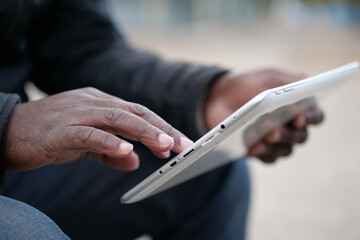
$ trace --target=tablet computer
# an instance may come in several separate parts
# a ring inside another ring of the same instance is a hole
[[[329,93],[333,92],[355,75],[359,68],[359,62],[354,62],[349,64],[315,76],[289,84],[267,90],[257,95],[219,124],[198,140],[191,146],[179,154],[127,192],[121,198],[121,203],[133,203],[139,201],[176,185],[215,168],[232,161],[225,152],[218,152],[214,155],[207,154],[220,143],[237,131],[241,129],[242,143],[245,149],[251,146],[273,130],[285,124],[295,117],[315,106],[319,100]],[[246,156],[246,150],[242,153]]]

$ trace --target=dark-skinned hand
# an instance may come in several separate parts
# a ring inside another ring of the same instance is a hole
[[[307,76],[303,74],[296,74],[274,69],[266,69],[243,73],[231,72],[222,76],[214,82],[210,89],[209,95],[205,104],[205,120],[208,128],[210,129],[214,127],[255,96],[265,90],[304,79]],[[322,110],[315,105],[309,110],[299,115],[286,124],[269,133],[261,140],[256,143],[248,149],[248,155],[256,157],[261,160],[268,163],[273,162],[280,157],[290,155],[294,146],[303,142],[307,139],[309,125],[317,124],[321,122],[324,116]]]
[[[85,88],[66,92],[44,98],[37,101],[17,104],[10,119],[1,144],[1,166],[2,170],[19,171],[32,169],[49,164],[68,162],[82,157],[86,157],[98,160],[112,167],[127,171],[136,170],[139,165],[139,157],[133,150],[133,145],[124,139],[128,139],[140,142],[150,149],[157,157],[165,158],[170,155],[170,150],[178,153],[190,146],[192,142],[154,113],[141,105],[125,101],[92,88]]]

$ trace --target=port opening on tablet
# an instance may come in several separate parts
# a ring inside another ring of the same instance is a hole
[[[191,154],[193,151],[194,153],[194,149],[191,150],[183,156],[185,158]]]

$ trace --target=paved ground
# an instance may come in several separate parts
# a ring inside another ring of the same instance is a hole
[[[255,160],[250,160],[253,182],[253,192],[249,228],[249,240],[313,239],[320,240],[351,240],[360,239],[360,124],[360,74],[357,78],[335,95],[325,101],[323,105],[327,114],[325,123],[321,126],[312,128],[310,141],[297,149],[294,155],[271,166],[264,165]],[[203,63],[220,64],[224,66],[244,70],[267,66],[272,66],[315,74],[355,60],[360,60],[360,29],[336,30],[323,30],[319,31],[300,29],[298,31],[263,27],[254,29],[216,29],[200,28],[192,30],[167,32],[130,32],[130,39],[138,45],[157,52],[170,59],[180,59]],[[227,148],[236,149],[236,141],[227,142]]]
[[[356,79],[333,96],[325,101],[323,105],[327,113],[325,123],[321,126],[312,128],[310,141],[296,150],[294,155],[271,166],[264,165],[255,160],[250,160],[253,180],[253,194],[249,227],[249,240],[276,239],[298,239],[351,240],[360,239],[360,112],[360,74]],[[131,39],[140,46],[152,49],[171,59],[182,59],[204,63],[215,63],[238,69],[251,69],[266,66],[276,66],[291,70],[307,72],[313,74],[356,60],[360,60],[360,29],[336,30],[293,30],[264,28],[253,30],[217,29],[205,30],[201,28],[192,31],[131,33]],[[227,142],[228,147],[236,148],[235,142]]]

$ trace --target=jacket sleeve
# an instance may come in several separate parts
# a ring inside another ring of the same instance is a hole
[[[192,139],[196,139],[201,136],[197,123],[196,113],[199,109],[199,105],[212,81],[227,71],[218,67],[212,67],[198,66],[186,63],[167,62],[152,54],[134,49],[129,45],[120,32],[116,30],[109,18],[102,1],[96,0],[53,0],[46,10],[46,12],[30,30],[28,36],[31,55],[35,63],[32,78],[36,85],[49,94],[76,88],[91,86],[129,101],[137,102],[148,107]]]
[[[18,95],[14,94],[8,94],[0,92],[0,139],[2,140],[4,134],[6,129],[7,124],[12,112],[15,105],[16,104],[20,102],[20,98]],[[4,172],[3,172],[0,167],[0,187],[4,185]],[[1,163],[2,159],[0,159],[0,166],[2,165]]]

